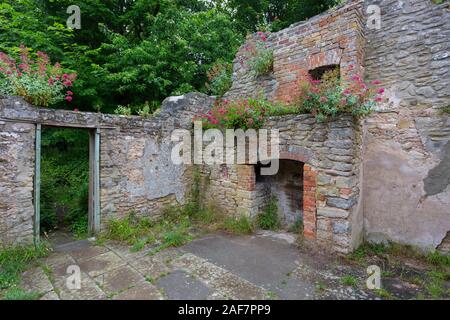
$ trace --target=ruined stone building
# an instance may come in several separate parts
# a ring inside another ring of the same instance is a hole
[[[450,105],[450,11],[448,3],[436,4],[429,0],[396,1],[392,0],[353,1],[270,35],[268,42],[274,50],[274,66],[271,75],[254,78],[241,63],[242,50],[238,53],[234,64],[232,89],[225,95],[227,99],[251,96],[261,91],[268,100],[288,102],[301,69],[312,70],[323,67],[338,66],[342,76],[349,72],[352,65],[369,80],[379,79],[386,89],[388,100],[369,116],[356,122],[350,115],[328,122],[318,122],[312,115],[304,114],[270,118],[264,127],[280,129],[280,170],[276,176],[260,176],[258,165],[202,166],[201,171],[207,182],[202,184],[202,200],[227,214],[256,216],[272,193],[277,196],[280,214],[286,226],[302,219],[304,236],[312,242],[338,252],[348,253],[365,241],[393,241],[412,245],[425,249],[445,249],[450,237],[450,117],[442,110]],[[5,97],[0,100],[0,243],[32,242],[36,227],[35,206],[36,130],[39,125],[66,126],[90,129],[92,139],[91,150],[98,144],[99,157],[92,156],[91,170],[99,179],[91,178],[90,217],[92,231],[99,231],[109,219],[123,216],[132,211],[148,216],[157,216],[164,206],[185,201],[192,184],[192,167],[172,164],[170,132],[176,128],[192,129],[192,116],[210,109],[216,99],[202,94],[193,93],[178,97],[170,97],[164,101],[159,114],[147,119],[112,115],[34,108],[18,98]],[[368,29],[366,9],[369,4],[381,7],[381,29]]]

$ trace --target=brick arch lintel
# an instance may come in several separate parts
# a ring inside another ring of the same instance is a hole
[[[334,50],[330,50],[312,55],[308,58],[307,63],[308,69],[311,70],[320,67],[330,65],[340,65],[343,52],[343,49],[332,49]]]
[[[280,148],[279,157],[280,160],[293,160],[305,163],[306,164],[310,164],[313,158],[314,159],[315,157],[314,152],[308,148],[292,146],[286,146]]]

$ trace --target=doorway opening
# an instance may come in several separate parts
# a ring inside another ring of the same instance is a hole
[[[77,240],[84,239],[98,231],[99,219],[99,135],[97,129],[45,126],[38,124],[36,128],[36,159],[34,194],[35,216],[35,241],[39,241],[42,236],[48,239],[54,244],[59,245]]]

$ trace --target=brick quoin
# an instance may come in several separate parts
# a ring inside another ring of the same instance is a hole
[[[255,190],[256,182],[256,177],[255,170],[253,165],[238,165],[237,170],[238,178],[238,185],[241,189],[249,191],[253,191]]]
[[[304,187],[303,194],[303,211],[304,237],[308,239],[316,239],[316,199],[317,177],[317,173],[307,164],[305,163],[303,173],[303,183]]]

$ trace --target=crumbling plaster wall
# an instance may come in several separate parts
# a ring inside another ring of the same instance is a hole
[[[156,217],[166,205],[184,202],[186,193],[193,181],[190,166],[176,165],[171,161],[172,144],[170,135],[174,129],[191,129],[193,115],[209,110],[215,99],[202,94],[191,93],[180,97],[172,97],[165,100],[158,115],[147,119],[112,115],[37,108],[28,104],[21,99],[12,97],[0,98],[0,244],[8,244],[18,242],[31,242],[33,238],[34,216],[33,182],[35,161],[35,124],[76,127],[89,129],[100,128],[100,186],[101,222],[102,228],[109,219],[122,217],[132,211],[140,215]]]
[[[380,79],[387,90],[388,103],[382,105],[378,111],[366,119],[364,129],[364,180],[363,185],[364,205],[364,227],[366,239],[370,241],[384,241],[388,240],[415,245],[424,249],[434,249],[440,244],[450,229],[450,116],[442,112],[442,108],[450,105],[450,19],[449,2],[437,6],[429,0],[396,1],[392,0],[365,2],[381,6],[381,30],[366,30],[367,43],[365,49],[366,77],[370,80]]]

